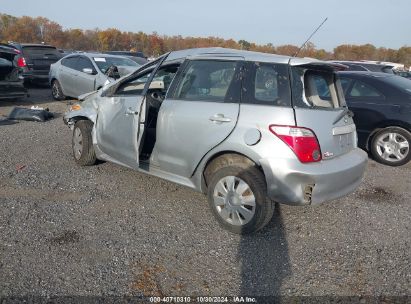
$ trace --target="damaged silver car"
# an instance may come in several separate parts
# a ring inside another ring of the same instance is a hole
[[[293,205],[313,205],[341,197],[354,191],[361,182],[367,162],[367,154],[357,147],[357,136],[351,113],[346,106],[340,83],[335,71],[344,66],[310,59],[293,58],[269,54],[218,48],[206,48],[171,52],[145,65],[135,72],[89,95],[65,113],[64,119],[73,131],[72,144],[74,160],[81,165],[94,165],[98,159],[112,162],[183,185],[206,194],[212,211],[219,223],[231,232],[244,234],[257,231],[269,222],[273,214],[275,202]]]

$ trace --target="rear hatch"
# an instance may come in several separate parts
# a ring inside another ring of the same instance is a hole
[[[16,66],[15,59],[18,54],[14,49],[8,48],[0,48],[0,80],[1,82],[8,81],[22,81],[19,77],[19,70]]]
[[[50,69],[50,65],[58,61],[62,57],[58,51],[55,47],[50,46],[38,45],[40,46],[32,45],[29,46],[23,46],[23,54],[26,60],[28,68],[33,71],[42,74],[47,74]]]
[[[334,70],[344,66],[337,65],[333,66],[326,63],[315,62],[302,64],[291,63],[292,85],[293,104],[295,113],[295,117],[297,126],[311,129],[315,134],[319,143],[323,160],[330,159],[347,153],[357,147],[357,138],[355,126],[352,117],[352,112],[347,108],[340,82]]]
[[[26,90],[23,85],[23,81],[21,75],[21,71],[16,65],[16,58],[19,53],[15,50],[10,48],[6,48],[0,47],[0,98],[12,98],[21,97],[26,95]]]

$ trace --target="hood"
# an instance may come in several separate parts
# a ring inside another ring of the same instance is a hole
[[[96,95],[98,91],[91,91],[93,92],[86,93],[82,95],[78,96],[78,100],[80,101],[84,101],[86,98],[90,98],[95,97],[91,95]]]

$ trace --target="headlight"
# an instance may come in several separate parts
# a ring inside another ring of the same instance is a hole
[[[70,111],[76,111],[81,109],[81,106],[79,104],[75,104],[70,107]]]

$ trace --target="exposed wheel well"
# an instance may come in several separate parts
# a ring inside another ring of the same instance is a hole
[[[208,160],[204,168],[203,172],[202,187],[204,192],[206,192],[210,180],[213,174],[218,170],[223,167],[236,164],[235,165],[244,169],[251,167],[257,167],[262,173],[264,176],[264,173],[256,163],[248,157],[242,154],[230,151],[224,151],[226,152],[221,152],[214,155]]]
[[[93,123],[94,124],[88,117],[84,116],[74,116],[76,117],[72,117],[69,121],[73,123],[74,124],[79,121],[83,120],[87,120]]]

